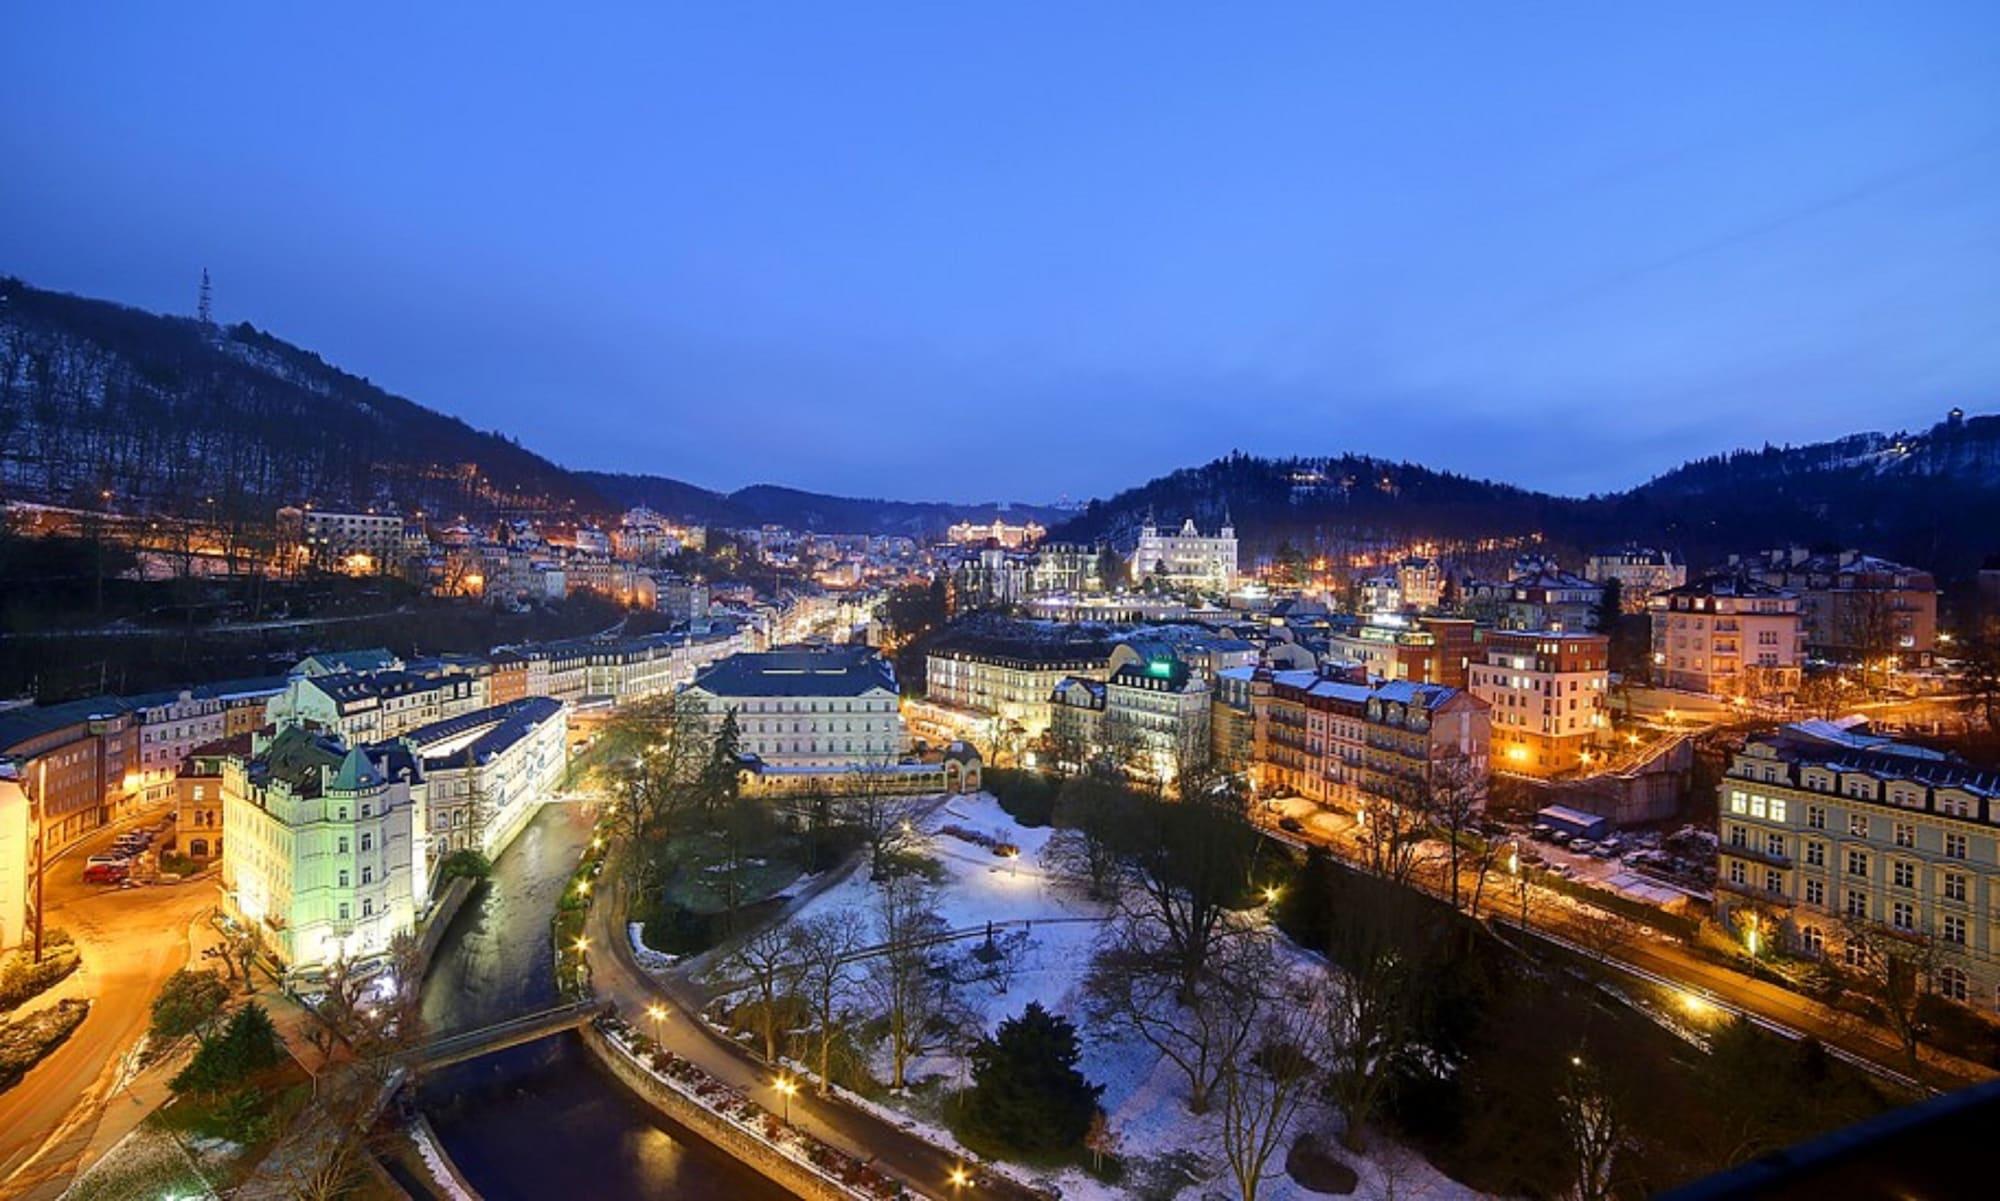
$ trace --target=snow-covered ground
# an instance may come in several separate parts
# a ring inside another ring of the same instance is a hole
[[[1081,988],[1107,909],[1044,874],[1040,856],[1053,830],[1020,827],[989,795],[953,799],[920,823],[925,853],[944,866],[938,912],[949,930],[983,930],[995,922],[997,938],[1022,930],[1027,946],[1003,993],[989,983],[971,983],[962,991],[989,1035],[1001,1020],[1016,1015],[1032,1000],[1076,1023],[1084,1039],[1081,1069],[1089,1080],[1105,1085],[1102,1101],[1121,1154],[1136,1173],[1163,1172],[1175,1161],[1188,1167],[1196,1181],[1181,1192],[1183,1198],[1236,1193],[1215,1135],[1213,1118],[1188,1113],[1186,1079],[1148,1043],[1094,1029],[1083,1014]],[[1475,1196],[1378,1135],[1368,1158],[1338,1153],[1360,1176],[1356,1198],[1422,1198],[1428,1201]],[[958,1050],[926,1056],[911,1071],[917,1092],[883,1102],[860,1102],[948,1147],[957,1145],[937,1115],[937,1089],[921,1087],[926,1080],[956,1089],[967,1071]],[[1078,1170],[1043,1174],[1010,1167],[1001,1169],[1020,1179],[1057,1185],[1067,1201],[1122,1198],[1130,1192],[1102,1184]],[[862,871],[813,899],[798,916],[850,907],[872,913],[875,887]],[[1282,1147],[1267,1166],[1270,1176],[1259,1195],[1272,1201],[1304,1201],[1317,1196],[1284,1177]],[[955,826],[1019,848],[1013,859],[943,830]],[[1330,1132],[1338,1129],[1338,1114],[1320,1110],[1307,1115],[1303,1125]],[[1279,938],[1279,945],[1296,963],[1325,970]],[[961,955],[982,941],[972,936],[945,953]],[[889,1076],[885,1062],[876,1064],[879,1079]]]

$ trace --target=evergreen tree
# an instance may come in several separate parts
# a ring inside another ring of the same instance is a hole
[[[728,811],[740,793],[740,732],[735,709],[730,709],[718,729],[700,773],[697,790],[704,809],[711,819]]]
[[[177,1092],[217,1093],[241,1082],[251,1075],[274,1066],[283,1060],[285,1053],[269,1016],[262,1006],[253,1002],[239,1010],[220,1032],[203,1037],[194,1058],[172,1081],[170,1087]]]
[[[1601,597],[1595,615],[1596,632],[1609,635],[1615,633],[1620,619],[1622,607],[1622,584],[1615,576],[1603,580]]]
[[[1330,935],[1334,868],[1324,847],[1314,844],[1308,848],[1303,867],[1290,885],[1281,893],[1273,917],[1279,928],[1301,947],[1316,950],[1326,947]]]
[[[992,1039],[983,1039],[972,1051],[974,1084],[966,1100],[966,1124],[971,1134],[1018,1153],[1058,1153],[1080,1147],[1090,1127],[1103,1086],[1090,1084],[1076,1068],[1081,1051],[1075,1026],[1065,1018],[1050,1014],[1037,1002],[1031,1002],[1020,1016],[1002,1022]]]

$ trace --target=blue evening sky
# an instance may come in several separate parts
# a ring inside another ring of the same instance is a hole
[[[92,4],[21,5],[0,27],[0,271],[56,288],[188,312],[204,265],[215,275],[218,318],[252,321],[388,387],[577,466],[655,472],[723,488],[764,481],[873,496],[1041,500],[1098,495],[1234,449],[1277,454],[1365,451],[1571,493],[1625,486],[1699,453],[1931,423],[1949,406],[2000,409],[2000,3],[969,4]]]

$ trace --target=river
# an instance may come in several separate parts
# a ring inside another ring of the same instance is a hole
[[[762,1201],[787,1195],[763,1177],[665,1119],[596,1067],[575,1035],[561,1035],[440,1071],[423,1081],[418,1102],[465,1178],[489,1201],[561,1198],[684,1198],[690,1201]],[[556,1004],[550,921],[561,890],[589,834],[589,818],[574,804],[550,804],[503,854],[487,884],[468,901],[441,944],[425,986],[424,1015],[433,1036],[476,1027]]]

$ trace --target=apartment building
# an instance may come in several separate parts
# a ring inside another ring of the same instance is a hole
[[[1545,778],[1587,766],[1584,756],[1597,744],[1608,727],[1607,701],[1609,637],[1599,633],[1485,631],[1481,645],[1484,658],[1469,669],[1469,690],[1491,707],[1491,755],[1496,771]]]
[[[1629,543],[1621,547],[1602,549],[1588,556],[1583,574],[1586,579],[1602,585],[1614,580],[1619,581],[1620,612],[1631,614],[1646,612],[1648,599],[1656,593],[1681,586],[1687,582],[1686,562],[1677,560],[1670,551]]]
[[[1812,653],[1846,661],[1892,658],[1910,666],[1928,665],[1936,650],[1938,589],[1933,573],[1854,550],[1817,554],[1791,546],[1735,560],[1736,565],[1762,582],[1797,594],[1807,647]]]
[[[549,697],[524,698],[444,720],[411,732],[401,740],[420,759],[428,820],[420,835],[433,862],[457,850],[476,850],[491,860],[504,851],[558,786],[567,762],[567,708]]]
[[[1939,995],[1990,1011],[2000,1007],[2000,773],[1826,721],[1792,724],[1748,740],[1718,786],[1718,910],[1746,940],[1778,939],[1805,955],[1835,954],[1856,969],[1880,970],[1882,955],[1900,947],[1919,953],[1912,961],[1934,964],[1925,985]]]
[[[1100,754],[1116,755],[1130,771],[1168,783],[1189,767],[1206,763],[1212,753],[1211,687],[1182,660],[1169,655],[1142,660],[1126,653],[1103,680],[1067,677],[1051,693],[1052,717],[1051,736],[1059,754],[1082,762]]]
[[[1489,706],[1471,693],[1447,686],[1401,681],[1366,681],[1353,672],[1275,671],[1258,667],[1248,674],[1254,722],[1252,775],[1261,792],[1302,796],[1321,804],[1352,811],[1365,806],[1371,797],[1398,798],[1413,785],[1429,779],[1439,764],[1457,760],[1479,782],[1488,775]],[[1232,685],[1240,673],[1227,673]]]
[[[1807,650],[1798,594],[1740,575],[1713,575],[1655,594],[1649,602],[1654,680],[1668,687],[1725,696],[1771,697],[1797,690]]]
[[[135,806],[139,783],[139,722],[119,697],[103,696],[51,706],[25,706],[0,712],[0,760],[9,764],[25,792],[40,804],[47,849],[52,852],[65,848],[93,830],[126,816]]]
[[[124,705],[138,718],[137,778],[134,800],[141,805],[159,804],[174,798],[176,771],[195,748],[224,737],[226,730],[224,702],[205,689],[178,689],[122,697]]]
[[[1102,680],[1107,675],[1114,643],[1104,634],[977,619],[948,629],[936,638],[925,655],[925,700],[964,713],[976,724],[994,719],[1014,737],[1028,742],[1041,736],[1051,725],[1051,699],[1057,686],[1068,676]],[[980,742],[981,750],[992,756],[996,748]]]
[[[404,539],[404,519],[394,513],[348,512],[288,507],[278,510],[277,521],[280,538],[299,548],[306,560],[325,569],[342,570],[357,574],[376,574],[398,562]]]

